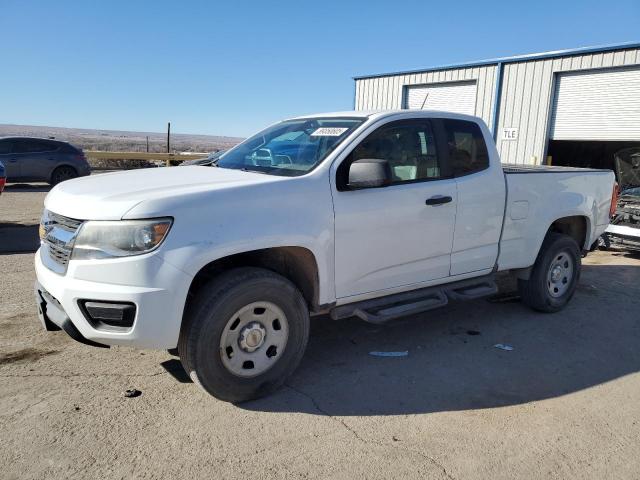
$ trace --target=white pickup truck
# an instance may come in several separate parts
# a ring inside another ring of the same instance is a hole
[[[333,319],[355,316],[376,324],[442,306],[450,300],[473,299],[496,293],[495,272],[511,271],[518,279],[522,302],[544,313],[562,309],[576,291],[582,257],[608,227],[615,178],[611,170],[502,166],[487,126],[475,117],[441,112],[408,110],[376,113],[350,112],[299,117],[272,125],[219,157],[217,165],[151,169],[99,175],[63,182],[47,195],[40,231],[41,247],[35,257],[37,280],[35,287],[40,319],[46,330],[64,330],[77,341],[96,346],[120,345],[175,350],[192,379],[217,398],[237,402],[263,396],[280,386],[299,364],[308,340],[310,315],[326,314]]]

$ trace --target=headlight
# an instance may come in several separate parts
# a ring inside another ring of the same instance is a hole
[[[159,246],[168,233],[173,219],[167,218],[147,220],[99,221],[87,221],[81,226],[74,243],[72,259],[82,260],[91,259],[101,259],[137,255],[150,252]]]

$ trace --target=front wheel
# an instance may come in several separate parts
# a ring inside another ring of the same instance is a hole
[[[267,270],[256,268],[239,268],[224,273],[201,288],[187,311],[180,337],[178,349],[182,364],[191,378],[213,396],[225,401],[240,402],[258,398],[268,394],[280,387],[301,361],[308,340],[309,330],[309,312],[305,301],[298,289],[286,278]]]
[[[518,285],[522,301],[533,309],[544,312],[556,312],[565,307],[575,292],[579,279],[581,267],[581,258],[579,246],[573,238],[563,234],[550,233],[544,241],[528,280],[519,280]]]

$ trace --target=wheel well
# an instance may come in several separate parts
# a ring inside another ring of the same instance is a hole
[[[319,280],[316,260],[312,252],[302,247],[278,247],[245,252],[218,259],[204,266],[196,275],[192,281],[188,295],[188,300],[209,280],[223,272],[233,268],[250,266],[264,268],[279,274],[290,280],[301,292],[307,303],[312,311],[317,309],[319,301]]]
[[[565,234],[573,238],[579,246],[581,250],[585,248],[587,229],[587,219],[583,216],[572,216],[558,219],[553,222],[549,228],[548,233],[552,232]]]

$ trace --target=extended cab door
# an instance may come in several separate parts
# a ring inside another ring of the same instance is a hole
[[[454,237],[451,259],[451,276],[475,273],[479,274],[488,273],[494,266],[497,259],[504,212],[506,189],[504,175],[498,156],[488,130],[485,126],[473,121],[457,119],[432,120],[446,143],[446,155],[457,186],[457,206]]]
[[[449,276],[457,199],[455,179],[451,178],[443,159],[443,153],[438,151],[433,127],[429,119],[411,119],[391,122],[379,127],[358,144],[336,169],[334,176],[335,244],[335,263],[336,295],[337,299],[424,283]],[[389,162],[392,174],[392,183],[386,187],[351,190],[348,186],[348,172],[351,162],[365,158],[383,159]]]

